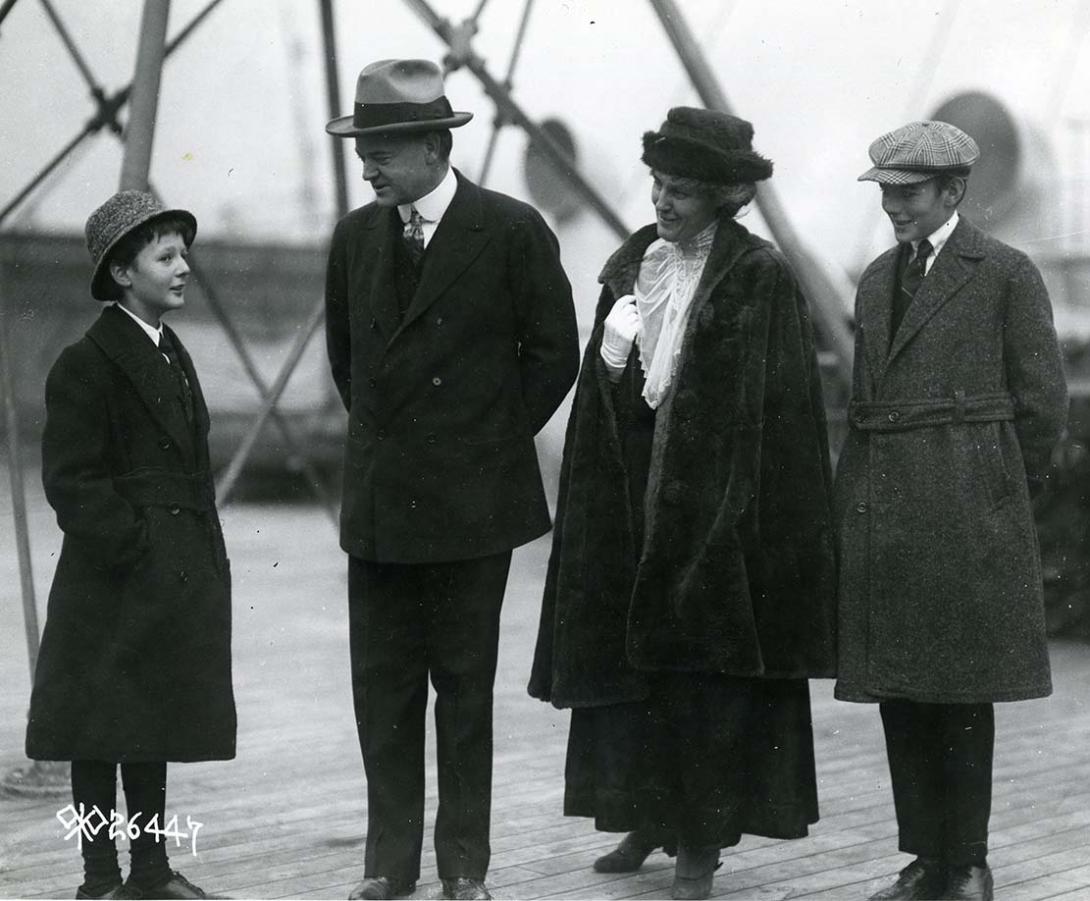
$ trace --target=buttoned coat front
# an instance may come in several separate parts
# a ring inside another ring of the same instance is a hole
[[[870,265],[859,282],[856,306],[857,333],[849,434],[839,461],[834,494],[840,561],[838,698],[860,701],[902,697],[919,702],[988,702],[1040,697],[1050,692],[1039,555],[1030,501],[1033,488],[1045,477],[1051,450],[1066,421],[1066,386],[1048,296],[1036,267],[1024,254],[993,239],[962,219],[935,260],[891,341],[890,311],[897,280],[899,247],[886,252]]]
[[[571,387],[578,369],[578,338],[570,287],[562,268],[555,236],[532,206],[478,187],[458,174],[457,190],[424,254],[418,288],[401,320],[398,315],[394,249],[402,234],[397,211],[373,203],[352,212],[338,223],[332,239],[327,276],[327,346],[333,377],[349,415],[341,519],[341,547],[351,555],[370,561],[411,564],[469,559],[502,552],[544,534],[551,526],[533,441]]]
[[[168,327],[193,394],[193,423],[187,420],[179,384],[164,357],[134,321],[120,309],[107,307],[81,340],[64,350],[47,377],[43,461],[43,487],[65,535],[50,594],[30,706],[26,750],[32,760],[183,761],[233,758],[235,751],[236,721],[231,679],[231,611],[229,569],[214,501],[207,449],[208,413],[190,356]]]

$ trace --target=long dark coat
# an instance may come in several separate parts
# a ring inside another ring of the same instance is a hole
[[[425,252],[418,289],[402,321],[398,320],[394,251],[402,230],[396,211],[373,203],[352,212],[338,223],[332,239],[327,276],[327,346],[333,377],[349,414],[341,521],[341,547],[351,555],[378,562],[421,563],[473,558],[502,552],[544,534],[551,526],[533,441],[573,384],[578,366],[578,336],[569,283],[562,268],[555,236],[532,206],[472,184],[459,174],[457,191]]]
[[[47,378],[42,480],[65,536],[50,595],[31,701],[25,751],[33,760],[182,761],[232,758],[235,751],[236,722],[231,680],[229,568],[215,506],[207,455],[208,413],[190,357],[175,334],[169,330],[193,392],[194,426],[187,424],[180,387],[161,353],[124,311],[108,306],[82,339],[64,350]]]
[[[631,292],[645,250],[657,236],[653,225],[636,232],[608,261],[600,278],[604,285],[568,425],[552,549],[529,692],[560,707],[611,704],[645,697],[643,670],[681,670],[745,676],[796,677],[832,676],[835,664],[835,573],[829,492],[831,484],[822,394],[806,302],[784,260],[771,245],[724,217],[694,297],[673,387],[657,410],[643,530],[633,520],[617,430],[612,386],[598,362],[604,319],[617,298]]]
[[[859,282],[853,399],[849,413],[851,429],[838,464],[835,498],[840,550],[838,698],[861,701],[900,697],[922,702],[993,702],[1045,696],[1051,689],[1044,625],[1041,573],[1028,487],[1046,475],[1050,451],[1061,432],[1066,416],[1066,389],[1048,296],[1037,269],[1024,254],[996,241],[962,219],[916,294],[891,344],[890,315],[900,248],[888,250],[868,267]]]

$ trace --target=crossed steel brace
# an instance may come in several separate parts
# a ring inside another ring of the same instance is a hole
[[[96,104],[96,111],[83,128],[0,212],[0,224],[89,136],[107,127],[120,138],[124,130],[117,116],[132,96],[132,83],[109,96],[96,79],[74,40],[50,0],[39,0],[83,77]],[[196,254],[191,254],[190,263],[194,278],[202,290],[217,321],[223,329],[242,364],[244,371],[264,400],[271,390],[262,377],[250,351],[203,267],[199,265]],[[316,497],[332,518],[336,520],[336,506],[320,475],[308,458],[295,431],[279,411],[274,409],[270,415],[290,450],[299,457],[306,479]],[[164,58],[169,57],[223,0],[211,0],[164,49]],[[221,499],[228,501],[238,472],[232,480],[219,486]],[[1,13],[6,15],[16,0],[10,0]]]

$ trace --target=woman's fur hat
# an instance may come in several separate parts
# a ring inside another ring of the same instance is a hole
[[[643,136],[643,162],[653,169],[669,174],[691,178],[714,184],[742,184],[768,179],[773,171],[773,163],[752,150],[753,127],[748,121],[719,111],[687,107],[676,107],[669,110],[667,118],[658,132],[646,132]]]

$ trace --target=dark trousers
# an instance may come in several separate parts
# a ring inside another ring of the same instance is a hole
[[[429,676],[436,693],[435,711],[439,801],[434,840],[440,878],[468,877],[484,879],[489,864],[492,757],[492,696],[497,660],[500,614],[511,557],[509,550],[496,556],[446,563],[410,565],[380,564],[349,557],[350,648],[355,712],[368,788],[368,824],[364,876],[411,881],[418,879],[422,844],[425,785],[425,723]]]
[[[879,704],[884,727],[899,834],[899,850],[915,855],[942,859],[955,866],[981,862],[986,858],[991,801],[994,740],[994,712],[991,704],[927,704],[895,699]]]
[[[126,802],[126,818],[139,828],[139,834],[130,840],[130,875],[138,884],[154,886],[171,877],[165,840],[157,840],[157,835],[147,833],[144,828],[154,819],[154,825],[161,830],[165,828],[166,762],[150,762],[146,763],[124,763],[120,766]],[[105,818],[110,819],[117,803],[117,763],[102,761],[76,760],[71,763],[71,784],[74,805],[78,811],[81,805],[88,816],[96,805]],[[84,865],[84,890],[93,896],[108,890],[121,880],[115,841],[110,837],[108,828],[101,828],[92,836],[82,837],[82,854]]]

